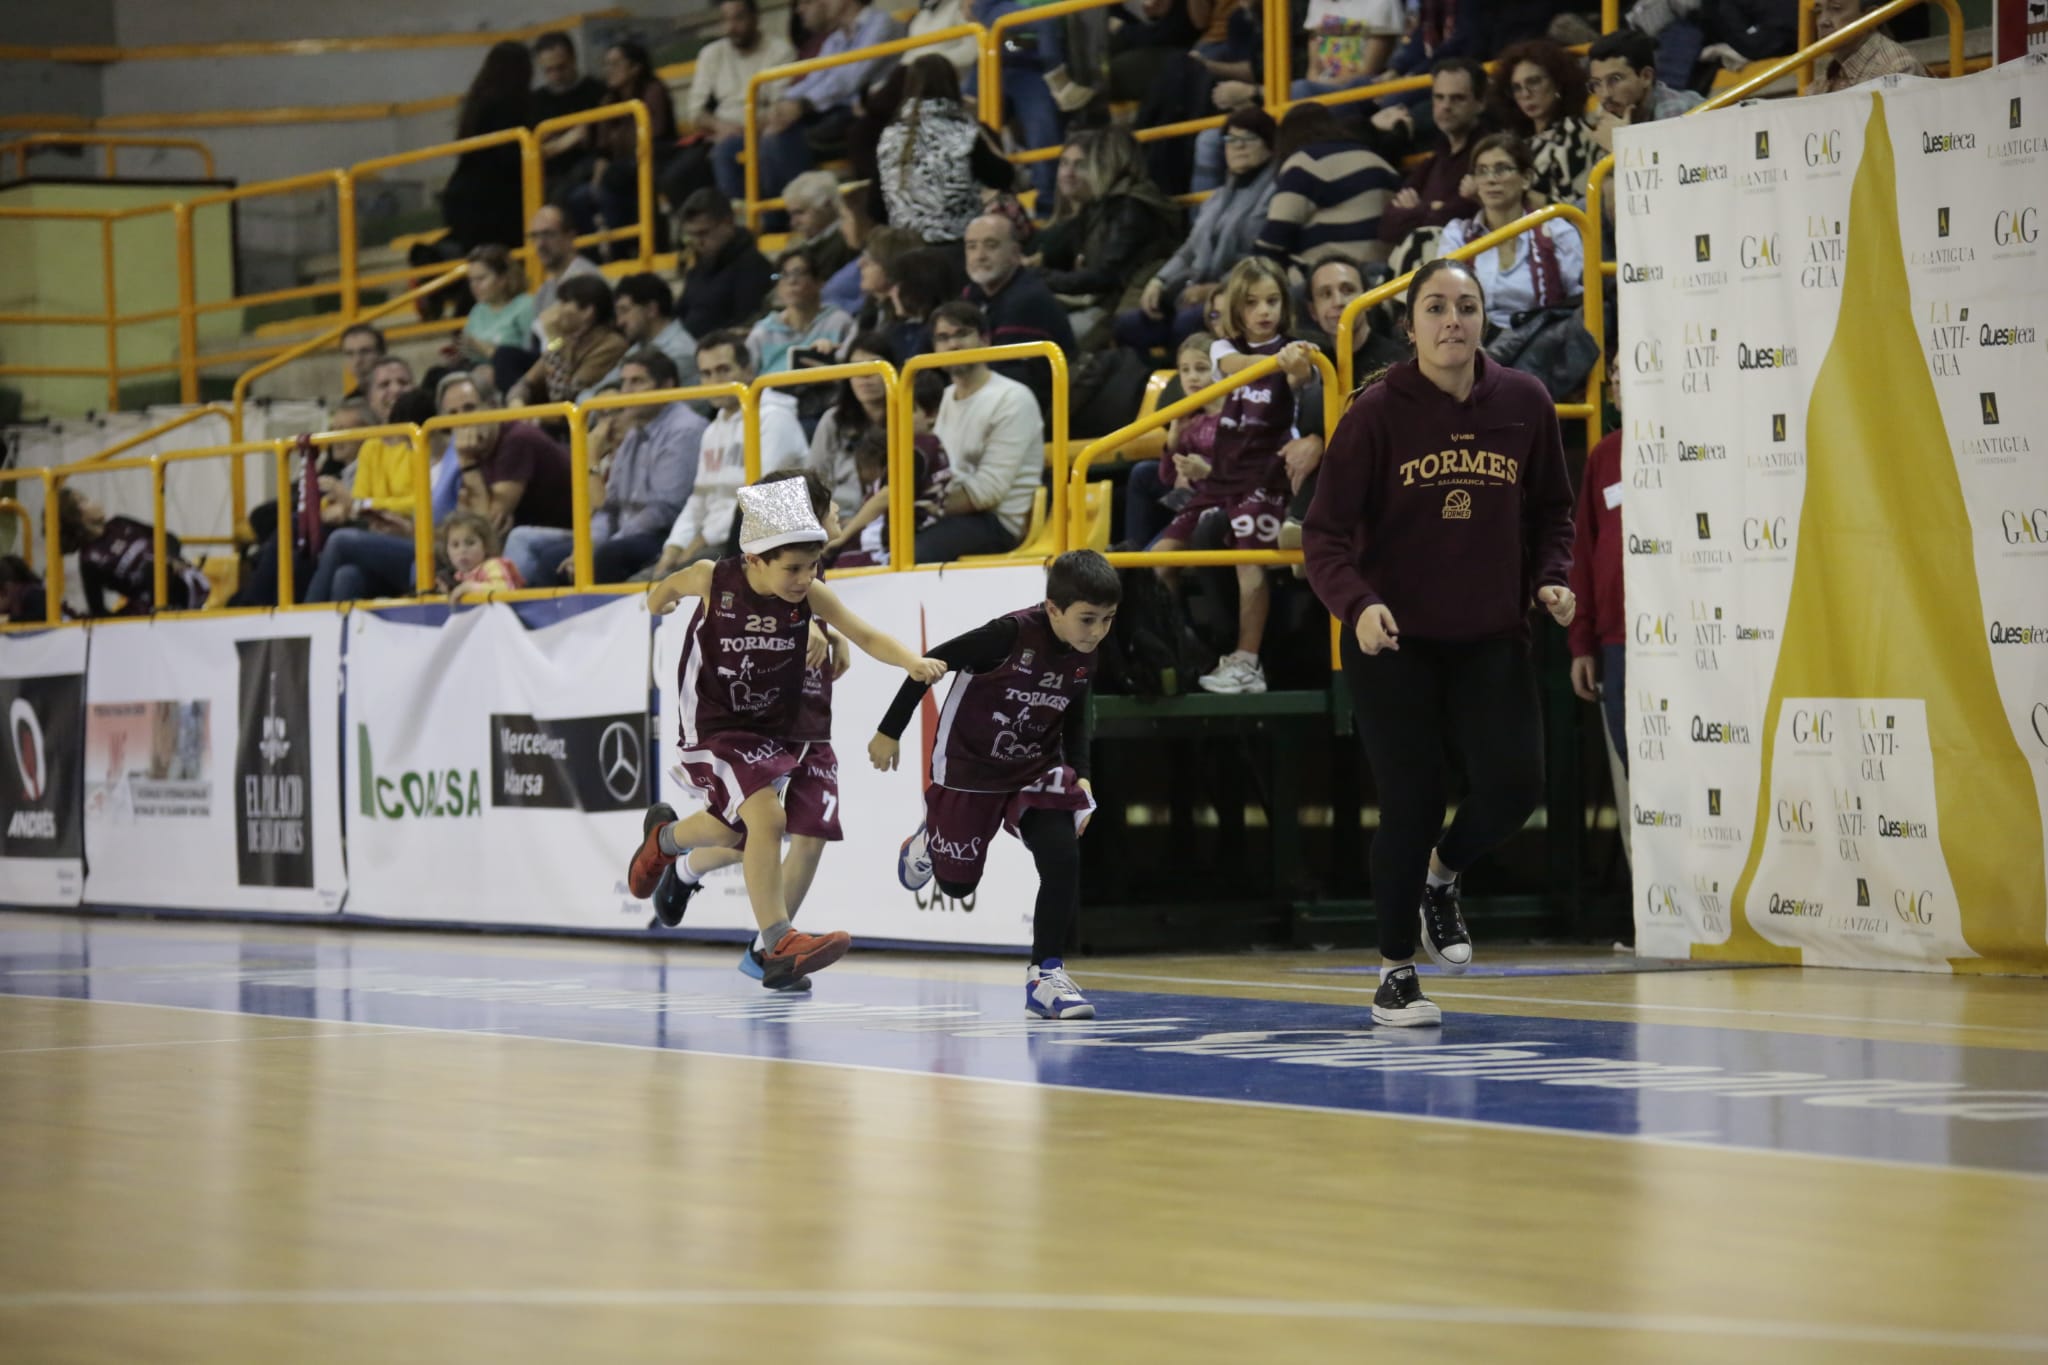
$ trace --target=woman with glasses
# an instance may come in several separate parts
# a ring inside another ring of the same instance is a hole
[[[1584,67],[1576,56],[1551,41],[1534,40],[1514,45],[1500,54],[1497,69],[1508,78],[1493,85],[1491,108],[1497,126],[1521,138],[1528,145],[1534,170],[1531,188],[1546,202],[1568,203],[1584,208],[1590,168],[1604,155],[1587,115],[1589,87]]]
[[[1576,228],[1559,219],[1552,219],[1473,258],[1470,265],[1484,292],[1487,321],[1499,327],[1510,327],[1516,314],[1532,309],[1562,307],[1579,298],[1583,290],[1584,248]],[[1442,233],[1441,252],[1446,255],[1524,216],[1535,170],[1528,146],[1512,134],[1500,133],[1481,139],[1474,149],[1471,174],[1482,209],[1472,219],[1453,220]]]

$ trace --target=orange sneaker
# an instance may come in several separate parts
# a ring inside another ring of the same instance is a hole
[[[763,985],[769,989],[786,989],[789,984],[835,963],[850,950],[853,941],[847,933],[839,931],[814,935],[791,929],[762,957]]]
[[[658,803],[648,808],[643,824],[643,841],[629,862],[628,881],[629,892],[637,899],[646,899],[652,896],[658,885],[662,874],[675,860],[674,856],[663,854],[659,847],[659,831],[677,820],[677,814],[673,807],[665,803]]]

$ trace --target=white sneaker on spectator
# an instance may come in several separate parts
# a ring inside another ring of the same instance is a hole
[[[1267,690],[1262,668],[1257,655],[1239,651],[1235,651],[1224,656],[1213,671],[1198,680],[1201,688],[1212,693],[1225,694],[1239,694],[1262,693]]]

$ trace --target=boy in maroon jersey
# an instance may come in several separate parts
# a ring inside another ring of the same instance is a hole
[[[941,893],[956,898],[970,893],[979,882],[990,843],[1001,827],[1019,836],[1032,854],[1040,877],[1026,995],[1027,1012],[1050,1019],[1093,1019],[1094,1009],[1063,970],[1062,952],[1079,913],[1079,839],[1095,808],[1088,771],[1087,693],[1097,669],[1096,651],[1111,630],[1120,598],[1120,582],[1110,562],[1091,550],[1061,554],[1048,573],[1045,602],[1001,617],[932,649],[930,658],[961,672],[944,700],[926,799],[926,820],[901,848],[898,878],[913,892],[936,879]],[[928,690],[928,680],[913,676],[901,688],[868,748],[871,761],[884,772],[898,766],[901,734]]]
[[[787,917],[793,922],[813,881],[826,844],[844,839],[839,819],[838,764],[831,742],[832,685],[851,665],[851,646],[844,635],[824,627],[830,655],[823,662],[806,664],[801,701],[790,738],[806,745],[801,765],[787,778],[782,793],[789,849],[781,865]],[[738,847],[700,847],[689,850],[663,873],[652,901],[664,924],[679,924],[694,892],[709,873],[742,862],[744,854]],[[831,539],[839,536],[839,511],[829,488],[813,472],[791,469],[764,474],[759,485],[791,479],[803,483],[815,514]],[[765,980],[766,945],[758,939],[744,951],[738,970],[756,980]],[[809,977],[800,976],[779,989],[809,991]]]
[[[837,628],[865,652],[927,683],[944,674],[944,664],[923,658],[854,615],[814,575],[826,538],[802,482],[782,481],[740,489],[741,556],[694,564],[657,582],[649,592],[650,612],[667,615],[685,598],[696,599],[679,670],[680,770],[705,795],[707,808],[682,821],[665,802],[649,807],[642,842],[629,864],[628,889],[639,899],[653,895],[664,872],[684,850],[703,845],[742,847],[746,887],[764,945],[763,984],[778,990],[840,959],[852,944],[843,931],[816,936],[795,931],[788,918],[780,856],[787,823],[781,788],[803,765],[810,744],[796,737],[805,669],[825,656],[822,637],[812,660],[812,617]]]

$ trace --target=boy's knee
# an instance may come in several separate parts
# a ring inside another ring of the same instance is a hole
[[[744,804],[740,812],[741,822],[749,839],[769,840],[779,844],[786,830],[786,814],[771,792],[764,794],[767,799],[753,798]]]
[[[942,895],[950,899],[961,899],[973,893],[978,886],[978,882],[956,882],[940,878],[934,883]]]

